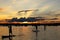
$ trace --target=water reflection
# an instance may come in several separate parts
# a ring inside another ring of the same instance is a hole
[[[11,39],[14,40],[60,40],[60,26],[56,27],[57,26],[47,26],[46,31],[44,31],[44,27],[42,26],[38,26],[38,28],[39,32],[34,32],[31,30],[36,30],[34,26],[33,27],[31,26],[26,26],[28,27],[24,26],[23,27],[21,26],[15,26],[17,27],[13,26],[12,29],[12,34],[17,35]],[[0,37],[3,35],[8,35],[9,33],[8,28],[6,27],[0,27]],[[9,38],[4,38],[3,40],[9,40]],[[0,38],[0,39],[1,40],[3,39]]]

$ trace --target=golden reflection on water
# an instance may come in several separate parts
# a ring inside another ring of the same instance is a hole
[[[11,33],[17,36],[12,38],[14,39],[12,40],[35,40],[36,36],[36,33],[31,31],[36,29],[34,28],[36,27],[28,26],[13,26],[12,28],[12,32],[14,33]],[[60,40],[60,26],[56,27],[57,26],[47,26],[46,31],[44,31],[44,27],[43,26],[39,26],[38,28],[39,32],[38,33],[38,38],[37,36],[38,40]],[[8,35],[9,33],[8,27],[0,26],[0,37],[3,35]],[[7,40],[6,38],[5,40]],[[0,38],[0,40],[1,40],[1,39]]]
[[[8,27],[6,27],[0,26],[0,36],[4,35],[8,35],[8,34],[9,30],[8,32]]]

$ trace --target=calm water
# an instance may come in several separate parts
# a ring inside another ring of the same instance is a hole
[[[17,35],[11,39],[16,40],[60,40],[60,26],[55,27],[57,26],[47,26],[46,31],[44,31],[44,27],[42,26],[38,26],[39,33],[38,31],[37,36],[36,38],[36,32],[31,31],[36,29],[35,28],[33,25],[33,27],[31,26],[25,26],[21,27],[17,26],[13,26],[12,30],[14,35]],[[0,40],[2,40],[2,36],[9,35],[8,27],[3,26],[5,27],[1,26],[0,26]],[[3,40],[10,40],[8,38],[4,38]]]

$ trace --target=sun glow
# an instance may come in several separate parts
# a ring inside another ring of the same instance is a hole
[[[25,23],[29,23],[27,22],[22,22]]]

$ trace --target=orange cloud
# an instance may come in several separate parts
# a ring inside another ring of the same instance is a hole
[[[4,9],[2,8],[0,8],[0,12],[4,11]]]
[[[0,10],[3,10],[3,8],[0,8]]]
[[[6,19],[7,17],[7,15],[0,15],[0,19]]]
[[[4,12],[9,11],[11,10],[11,6],[5,6],[7,7],[0,8],[0,12]]]

